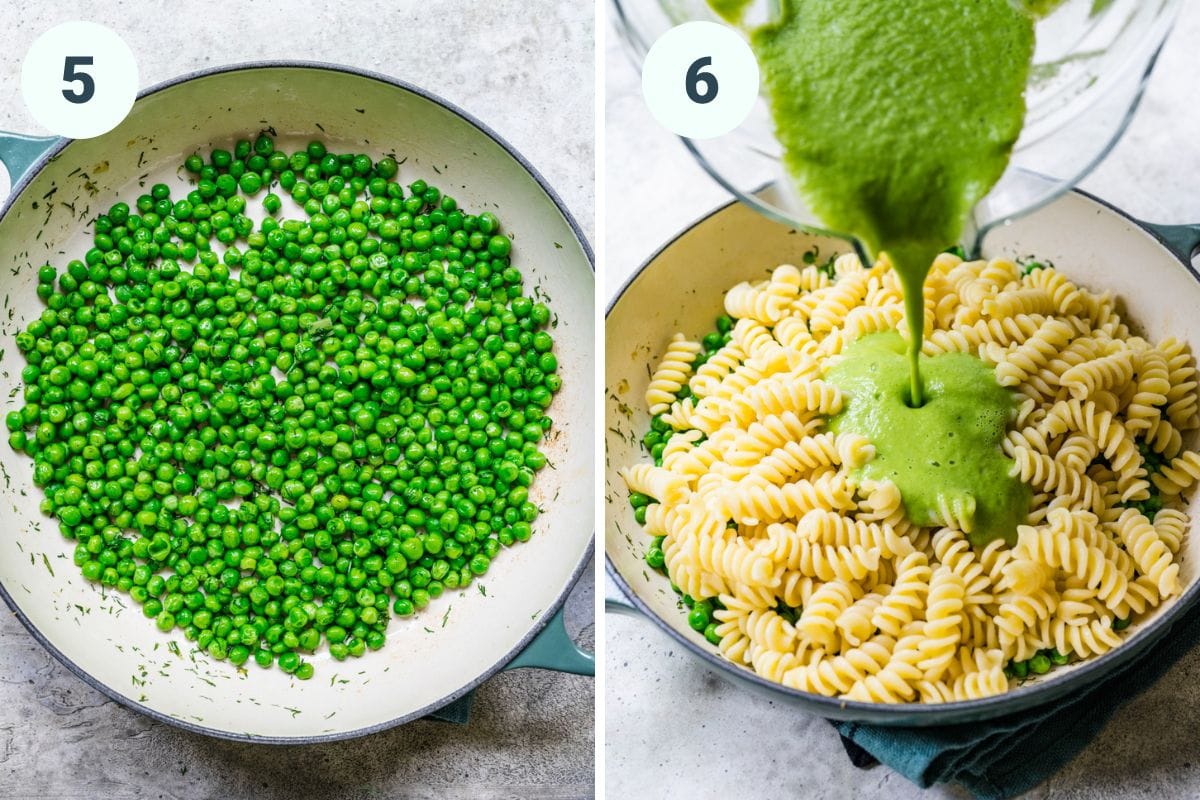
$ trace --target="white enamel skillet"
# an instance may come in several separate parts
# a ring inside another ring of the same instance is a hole
[[[761,278],[779,263],[796,263],[815,245],[823,255],[847,250],[846,242],[798,233],[734,201],[698,221],[666,244],[632,276],[612,301],[606,316],[605,548],[608,572],[625,596],[608,599],[609,610],[644,614],[689,652],[732,682],[829,718],[905,726],[939,725],[991,718],[1048,703],[1120,667],[1170,630],[1172,623],[1200,598],[1200,542],[1194,533],[1185,539],[1180,576],[1186,591],[1131,627],[1124,643],[1107,654],[1055,670],[997,697],[947,704],[885,705],[832,699],[784,687],[729,662],[688,625],[666,577],[648,568],[643,559],[649,540],[634,519],[619,468],[646,458],[638,442],[650,423],[643,398],[648,381],[647,363],[654,364],[675,331],[701,336],[723,310],[723,293],[738,281]],[[1072,280],[1096,291],[1111,290],[1123,301],[1123,311],[1154,341],[1171,336],[1200,346],[1200,280],[1190,260],[1200,243],[1200,226],[1159,226],[1140,222],[1087,194],[1075,190],[1032,214],[988,233],[982,255],[1031,256],[1050,262]],[[1195,498],[1188,513],[1196,520],[1200,504]]]
[[[561,604],[588,562],[592,550],[594,381],[592,364],[594,275],[590,248],[569,213],[535,169],[503,140],[465,112],[414,86],[384,76],[320,64],[256,63],[188,75],[144,91],[121,126],[96,139],[73,141],[0,135],[0,156],[14,184],[0,217],[0,395],[7,411],[19,406],[22,359],[12,339],[43,308],[35,293],[37,266],[50,262],[60,268],[90,247],[91,221],[118,199],[130,202],[155,182],[167,182],[180,197],[189,183],[180,166],[187,155],[270,130],[279,148],[290,153],[319,137],[335,152],[397,155],[403,184],[422,176],[476,213],[491,209],[514,238],[513,263],[525,273],[527,290],[540,286],[559,322],[553,332],[564,387],[549,409],[557,432],[545,447],[554,468],[539,472],[530,498],[544,509],[530,541],[501,553],[479,585],[445,593],[418,616],[393,620],[384,649],[338,663],[323,649],[311,658],[317,675],[303,683],[277,669],[237,668],[196,653],[179,631],[161,634],[128,598],[85,581],[71,561],[72,546],[38,510],[40,494],[31,484],[32,460],[0,445],[0,514],[0,594],[33,635],[82,680],[131,708],[187,729],[224,738],[281,743],[305,743],[363,735],[427,715],[462,696],[502,668],[536,666],[592,674],[593,657],[575,647],[562,628]]]

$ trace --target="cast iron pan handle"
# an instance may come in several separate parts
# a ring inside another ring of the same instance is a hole
[[[605,612],[616,613],[639,617],[643,616],[641,611],[634,605],[614,580],[606,576],[605,585]]]
[[[581,675],[595,675],[595,654],[583,650],[571,639],[566,630],[563,617],[563,611],[561,607],[551,619],[546,626],[505,668],[506,670],[522,668],[541,668]]]
[[[1193,257],[1200,248],[1200,224],[1163,224],[1151,223],[1142,221],[1138,223],[1146,229],[1186,264],[1190,265]]]
[[[9,193],[0,196],[0,204],[7,200],[12,190],[31,167],[60,140],[56,137],[37,137],[0,131],[0,160],[7,170],[10,180]]]

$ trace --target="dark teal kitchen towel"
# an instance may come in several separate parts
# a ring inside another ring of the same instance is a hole
[[[469,720],[469,716],[474,692],[473,690],[424,718],[458,724],[466,724]]]
[[[856,766],[864,766],[861,750],[923,788],[941,782],[960,784],[980,800],[1006,800],[1031,789],[1056,772],[1092,740],[1119,707],[1149,687],[1200,640],[1200,609],[1193,608],[1145,652],[1089,686],[1047,706],[983,722],[932,728],[896,728],[845,722],[832,723],[848,742],[847,751]]]

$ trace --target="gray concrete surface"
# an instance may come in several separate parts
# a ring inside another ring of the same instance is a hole
[[[851,798],[857,800],[965,797],[959,789],[940,787],[924,792],[884,767],[861,772],[850,765],[833,730],[824,721],[726,685],[646,620],[609,613],[606,617],[605,750],[606,794],[611,797],[726,798],[730,797]],[[642,103],[637,75],[610,32],[606,55],[606,297],[610,298],[632,270],[678,230],[728,197],[704,175],[677,141],[657,126]],[[1181,661],[1155,686],[1121,710],[1091,746],[1055,776],[1025,796],[1031,800],[1082,800],[1086,798],[1200,798],[1200,649]],[[1200,84],[1196,82],[1200,32],[1200,3],[1188,3],[1158,66],[1141,109],[1126,137],[1083,187],[1144,219],[1179,223],[1200,221],[1200,147],[1194,134],[1200,127]]]
[[[288,748],[232,744],[178,731],[121,708],[80,682],[51,658],[7,612],[0,614],[0,798],[170,799],[467,797],[572,798],[592,796],[594,767],[594,681],[528,669],[500,675],[478,689],[471,723],[465,727],[423,721],[349,743]],[[485,4],[440,0],[418,3],[379,3],[361,0],[324,4],[246,0],[234,3],[144,1],[27,3],[0,1],[0,130],[41,133],[24,108],[19,89],[20,66],[26,49],[41,32],[68,19],[91,19],[119,31],[137,55],[143,87],[194,69],[248,60],[283,58],[337,62],[387,73],[431,89],[478,116],[527,156],[562,196],[590,238],[594,232],[594,131],[593,4],[588,0],[498,0]],[[568,628],[590,649],[593,641],[593,574],[588,570],[568,605]]]

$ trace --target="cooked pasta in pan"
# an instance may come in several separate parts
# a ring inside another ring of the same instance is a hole
[[[655,421],[648,441],[653,459],[622,471],[640,520],[654,540],[647,561],[664,570],[690,607],[689,621],[730,660],[789,687],[824,695],[879,702],[945,702],[1000,694],[1030,673],[1116,648],[1131,621],[1180,592],[1178,555],[1189,524],[1181,498],[1200,477],[1200,454],[1184,448],[1184,434],[1199,426],[1194,362],[1186,345],[1170,339],[1155,344],[1133,333],[1117,312],[1113,297],[1078,287],[1051,266],[1002,260],[968,262],[946,253],[936,260],[925,285],[925,355],[931,364],[951,353],[962,369],[977,368],[1012,407],[992,446],[1013,486],[1007,517],[978,492],[946,489],[923,504],[878,466],[901,455],[878,430],[849,424],[852,409],[874,402],[840,371],[858,348],[888,345],[905,316],[900,286],[886,259],[867,269],[851,254],[823,266],[780,266],[764,281],[734,285],[724,298],[728,317],[701,342],[675,336],[650,381],[645,401]]]

